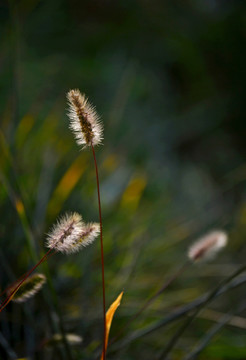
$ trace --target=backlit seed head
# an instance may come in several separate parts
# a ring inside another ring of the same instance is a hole
[[[85,224],[82,219],[81,215],[74,213],[69,215],[68,214],[61,218],[53,228],[52,231],[48,234],[48,238],[47,243],[48,247],[60,252],[68,254],[73,253],[79,251],[83,247],[93,242],[100,232],[99,225],[95,223],[90,224]]]
[[[86,246],[92,243],[95,239],[100,233],[100,227],[99,223],[87,223],[84,228],[83,232],[81,233],[80,240],[82,246]]]
[[[95,109],[88,101],[85,95],[80,93],[78,89],[74,90],[70,90],[67,95],[69,106],[69,110],[68,114],[70,121],[70,128],[73,132],[75,136],[76,140],[78,144],[83,146],[83,148],[93,145],[93,146],[101,144],[103,137],[103,128]]]
[[[20,303],[24,302],[36,294],[42,287],[46,281],[46,277],[42,274],[34,274],[25,280],[20,287],[13,296],[12,301]],[[9,297],[14,290],[18,284],[19,283],[14,283],[13,285],[8,288],[7,294]]]
[[[228,237],[226,233],[222,231],[218,230],[209,233],[200,239],[199,239],[190,247],[188,252],[188,256],[191,260],[195,262],[196,261],[206,260],[214,257],[218,251],[219,251],[224,247],[226,246]]]

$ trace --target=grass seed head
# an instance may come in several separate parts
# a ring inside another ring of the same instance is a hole
[[[92,243],[95,239],[100,233],[100,227],[99,223],[90,223],[86,224],[82,233],[81,232],[80,241],[82,246],[86,246]]]
[[[189,248],[188,252],[188,256],[191,260],[195,262],[212,258],[216,255],[216,253],[226,246],[227,242],[227,235],[225,232],[218,230],[209,233],[203,237],[199,239]]]
[[[65,337],[66,340],[68,344],[72,346],[81,344],[83,342],[83,338],[79,335],[71,333],[62,334],[56,333],[50,338],[44,342],[44,345],[48,347],[54,347],[54,345],[58,345],[63,343]]]
[[[42,287],[46,281],[46,279],[45,275],[41,274],[34,274],[25,280],[18,290],[16,292],[12,298],[12,301],[20,303],[24,302],[36,294]],[[16,287],[17,283],[14,283],[12,287],[11,285],[8,289],[7,295],[10,295]]]
[[[79,251],[83,247],[93,242],[100,232],[99,225],[95,223],[87,224],[84,223],[81,216],[77,213],[71,213],[73,214],[68,214],[61,218],[53,228],[52,230],[48,235],[47,244],[49,248],[53,248],[57,251],[68,254],[73,253]]]
[[[88,101],[85,95],[80,93],[78,89],[68,91],[67,97],[69,105],[69,110],[68,114],[70,121],[70,128],[73,132],[76,140],[78,144],[83,146],[83,148],[93,145],[93,146],[101,144],[103,137],[103,128],[98,115],[95,109]]]

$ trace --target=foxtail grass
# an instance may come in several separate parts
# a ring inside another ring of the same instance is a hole
[[[98,172],[98,168],[94,146],[101,144],[103,137],[103,128],[98,115],[95,109],[88,101],[85,95],[80,93],[78,89],[68,91],[67,97],[69,105],[69,110],[68,114],[70,121],[70,127],[79,146],[82,146],[82,148],[91,147],[95,166],[97,190],[100,230],[101,261],[102,284],[103,300],[103,321],[104,325],[103,338],[103,360],[106,360],[106,305],[105,286],[104,263],[103,237],[102,226],[102,218],[100,194],[100,185]]]

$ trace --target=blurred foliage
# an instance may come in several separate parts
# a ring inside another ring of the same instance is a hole
[[[79,211],[86,221],[97,221],[98,215],[96,185],[92,153],[79,150],[68,127],[66,93],[70,88],[78,88],[87,94],[101,116],[104,126],[104,145],[97,149],[101,186],[104,235],[107,307],[123,289],[124,297],[112,324],[111,336],[116,335],[142,305],[185,260],[187,247],[196,238],[212,228],[222,228],[229,232],[230,240],[228,248],[215,261],[187,270],[126,330],[125,334],[155,322],[180,305],[187,303],[206,291],[245,261],[246,209],[245,117],[246,51],[245,25],[246,15],[246,1],[209,0],[165,1],[122,1],[9,0],[0,4],[0,70],[1,76],[0,189],[1,223],[0,278],[2,290],[25,272],[45,252],[45,235],[58,216],[66,211]],[[73,359],[92,359],[102,341],[102,300],[99,241],[80,253],[69,256],[56,254],[38,270],[46,273],[49,285],[25,305],[11,304],[1,313],[0,332],[0,356],[4,359],[18,356],[39,359],[62,359],[66,356],[59,344],[47,349],[43,344],[62,330],[83,337],[83,344],[71,348]],[[227,325],[201,355],[200,359],[244,359],[246,352],[244,330]],[[179,323],[134,342],[119,353],[108,355],[109,359],[152,359],[162,350]],[[211,320],[197,319],[183,336],[173,353],[173,359],[179,359],[192,348],[211,325]],[[245,295],[243,287],[213,302],[210,307],[226,313]]]

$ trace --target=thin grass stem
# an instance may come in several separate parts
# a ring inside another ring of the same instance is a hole
[[[10,285],[4,289],[0,294],[0,298],[13,286],[11,285]],[[27,273],[22,274],[22,276],[18,278],[15,282],[15,283],[19,283],[27,274],[29,272],[25,272]],[[51,253],[46,256],[46,259],[50,258],[51,256],[55,254],[55,252]]]
[[[204,349],[210,342],[213,337],[228,323],[230,322],[234,315],[232,312],[228,312],[228,313],[223,315],[219,320],[219,322],[212,326],[202,339],[199,342],[195,348],[187,355],[182,359],[184,360],[192,360],[196,358]],[[236,312],[238,314],[242,312],[246,309],[246,305],[244,300],[244,303],[240,306]]]
[[[121,342],[117,342],[114,347],[109,353],[115,352],[129,345],[130,343],[150,334],[158,330],[163,327],[164,327],[177,320],[184,316],[191,311],[196,309],[207,301],[209,294],[207,293],[197,298],[193,301],[179,308],[168,315],[164,318],[153,324],[142,329],[134,331],[132,334],[124,338]],[[246,283],[246,276],[238,279],[234,279],[230,284],[222,286],[220,290],[215,294],[214,298],[215,298],[223,294],[232,289],[236,288],[241,285]]]
[[[0,306],[0,312],[6,307],[11,300],[15,293],[16,293],[23,283],[32,273],[42,262],[46,260],[46,259],[49,255],[54,249],[52,248],[50,249],[49,249],[47,253],[37,262],[37,264],[28,271],[23,278],[11,292],[10,294],[4,301]]]
[[[169,354],[176,344],[186,329],[196,317],[199,313],[203,307],[205,307],[208,303],[214,299],[223,286],[230,282],[232,280],[244,271],[246,270],[246,265],[243,265],[230,276],[223,280],[209,293],[205,302],[199,305],[197,309],[194,312],[182,325],[176,332],[173,337],[172,337],[164,350],[158,358],[158,360],[162,360],[167,359],[168,354]]]
[[[103,317],[104,325],[103,346],[103,360],[107,359],[106,358],[106,309],[105,290],[105,286],[104,265],[104,260],[103,243],[102,222],[101,208],[100,193],[100,188],[99,181],[98,170],[95,152],[92,142],[91,145],[94,160],[96,175],[97,186],[98,202],[99,214],[100,230],[100,234],[101,254],[101,264],[102,280],[103,300]]]
[[[179,277],[179,275],[185,271],[185,269],[192,263],[189,261],[187,261],[177,269],[172,276],[165,281],[161,288],[154,293],[143,305],[136,314],[131,317],[128,321],[127,323],[112,340],[110,343],[111,344],[115,343],[119,338],[122,334],[132,323],[135,320],[152,304],[157,297],[161,295],[168,286]]]
[[[14,360],[18,358],[17,354],[14,351],[10,346],[6,339],[5,338],[2,334],[1,332],[0,334],[0,344],[5,351],[8,356],[9,359]]]

